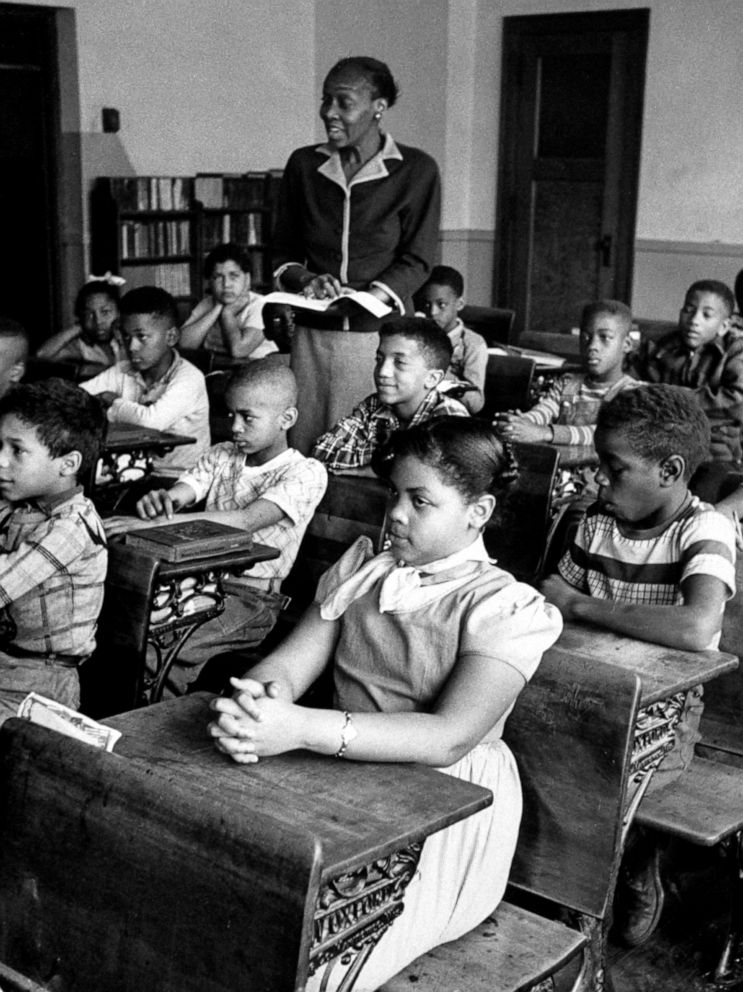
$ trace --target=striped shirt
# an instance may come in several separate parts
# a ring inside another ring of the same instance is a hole
[[[730,521],[694,495],[671,522],[642,536],[625,536],[614,517],[604,513],[597,502],[589,508],[580,523],[573,542],[559,563],[559,572],[570,585],[594,597],[626,603],[648,605],[678,605],[684,603],[680,585],[692,575],[709,575],[720,579],[727,588],[729,598],[735,593],[735,539]]]
[[[552,425],[554,444],[592,445],[599,408],[602,403],[612,398],[624,389],[641,385],[638,381],[625,374],[612,385],[593,382],[585,373],[568,373],[556,379],[536,405],[520,417],[521,421],[541,426]]]
[[[392,409],[381,402],[375,393],[364,399],[353,411],[351,415],[340,420],[333,428],[318,439],[312,452],[313,457],[324,463],[330,471],[341,472],[348,469],[364,467],[371,463],[373,453],[384,444],[393,432],[402,428],[401,422]],[[433,418],[448,415],[469,416],[467,409],[458,401],[432,388],[416,410],[408,426],[412,427]]]
[[[106,539],[101,522],[91,501],[83,496],[81,487],[51,499],[0,507],[0,658],[5,647],[11,655],[16,648],[26,657],[38,656],[40,662],[54,654],[84,658],[91,654],[95,646],[95,629],[102,604],[107,563]]]
[[[231,441],[213,446],[190,471],[180,477],[178,481],[186,484],[196,493],[196,501],[206,498],[206,510],[228,511],[245,509],[258,499],[268,500],[278,505],[285,515],[279,522],[255,531],[254,540],[281,551],[277,559],[256,564],[239,580],[249,586],[251,578],[266,579],[284,579],[291,569],[307,526],[327,487],[327,472],[320,463],[290,448],[261,466],[246,466],[244,456]]]

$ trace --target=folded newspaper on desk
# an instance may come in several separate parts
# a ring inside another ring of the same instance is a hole
[[[107,751],[111,752],[116,742],[121,736],[121,732],[103,725],[64,705],[31,691],[24,699],[19,706],[17,713],[19,717]]]

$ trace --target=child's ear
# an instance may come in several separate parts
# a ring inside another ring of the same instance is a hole
[[[75,477],[79,474],[82,462],[82,454],[77,450],[73,450],[61,456],[60,463],[60,475],[64,477]]]
[[[622,352],[625,354],[629,353],[632,349],[632,341],[629,333],[627,333],[624,339],[622,348]]]
[[[281,415],[281,428],[287,431],[296,424],[298,417],[298,409],[293,406],[285,408]]]
[[[430,391],[432,389],[445,377],[445,370],[435,369],[429,369],[426,373],[423,382],[424,388]]]
[[[684,479],[686,467],[685,460],[681,455],[674,454],[665,459],[660,466],[660,481],[661,487],[669,487],[676,484]]]
[[[468,512],[470,517],[469,521],[473,527],[479,531],[483,529],[494,512],[496,504],[496,498],[491,494],[484,494],[476,500],[468,505]]]
[[[17,361],[11,368],[8,375],[8,381],[15,383],[21,382],[26,368],[25,361]]]
[[[464,297],[460,297],[457,301],[457,312],[461,312],[462,310],[465,306],[465,299]]]
[[[167,330],[166,336],[166,342],[169,347],[173,347],[177,344],[178,340],[179,333],[177,327],[172,327]]]

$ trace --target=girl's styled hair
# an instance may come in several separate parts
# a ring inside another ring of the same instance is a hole
[[[82,324],[83,317],[85,306],[89,298],[95,295],[103,295],[109,298],[116,306],[118,311],[120,302],[120,295],[118,286],[108,283],[103,279],[90,281],[84,284],[78,292],[75,300],[74,309],[74,313],[78,322]]]
[[[380,477],[389,479],[395,460],[407,456],[412,456],[434,469],[448,485],[453,486],[469,504],[487,493],[500,497],[505,496],[517,478],[518,466],[511,446],[498,440],[487,423],[473,418],[446,416],[433,419],[404,431],[396,431],[384,446],[375,453],[371,466]]]

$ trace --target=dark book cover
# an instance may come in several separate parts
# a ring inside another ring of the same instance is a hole
[[[206,520],[186,520],[177,523],[155,526],[127,533],[125,537],[125,545],[149,553],[168,561],[181,561],[196,557],[215,555],[230,551],[247,550],[252,546],[252,534],[238,528]]]

